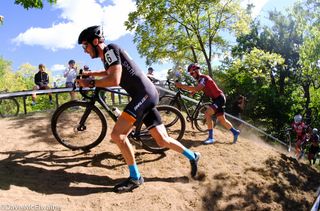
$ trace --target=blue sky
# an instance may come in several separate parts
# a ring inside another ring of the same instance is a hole
[[[148,67],[145,64],[145,59],[138,54],[136,47],[133,42],[133,34],[125,29],[123,23],[127,18],[128,13],[135,10],[135,4],[133,0],[59,0],[56,5],[45,4],[44,9],[31,9],[27,10],[20,6],[14,4],[14,0],[0,0],[0,15],[4,17],[4,23],[0,28],[0,37],[1,43],[0,56],[7,60],[11,60],[13,69],[17,70],[21,64],[29,63],[34,66],[43,63],[55,75],[59,75],[66,66],[70,59],[74,59],[79,66],[88,65],[94,70],[103,68],[101,61],[98,59],[92,60],[88,55],[83,52],[81,46],[77,45],[77,39],[80,32],[85,28],[92,25],[103,25],[106,42],[110,42],[118,44],[125,49],[141,68],[145,73]],[[281,11],[285,8],[293,5],[294,0],[243,0],[242,3],[253,2],[256,6],[254,14],[260,18],[267,18],[267,12],[275,8]],[[164,78],[166,71],[172,66],[168,64],[157,64],[153,65],[157,77]]]

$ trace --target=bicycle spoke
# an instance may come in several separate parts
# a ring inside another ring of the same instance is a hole
[[[13,99],[2,99],[0,102],[0,110],[1,116],[5,117],[9,117],[16,116],[18,113],[18,103]]]
[[[105,123],[101,120],[100,115],[95,109],[91,110],[91,111],[85,121],[81,126],[80,123],[86,109],[86,103],[75,103],[70,106],[63,109],[55,119],[54,130],[57,140],[67,147],[73,149],[81,149],[85,150],[91,148],[101,142],[101,137],[105,132]]]

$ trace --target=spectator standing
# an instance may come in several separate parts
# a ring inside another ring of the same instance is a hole
[[[242,96],[244,95],[239,95],[239,96],[235,102],[234,101],[233,108],[233,112],[234,116],[240,119],[241,119],[241,114],[243,113],[246,101],[246,97]]]
[[[159,82],[159,80],[155,78],[154,74],[154,70],[151,66],[150,68],[149,66],[147,76],[153,83]]]
[[[45,71],[45,65],[43,64],[39,64],[38,68],[38,72],[36,73],[34,77],[34,81],[36,85],[33,88],[33,90],[46,90],[51,88],[48,86],[49,82],[49,77],[47,73]],[[32,96],[32,105],[36,105],[36,93],[33,93]],[[48,93],[49,97],[49,101],[51,105],[52,103],[52,94],[50,93]]]
[[[73,88],[74,86],[74,82],[76,78],[77,74],[77,68],[73,59],[71,59],[68,63],[68,67],[66,69],[64,73],[64,77],[66,78],[66,82],[65,84],[66,88]],[[76,92],[72,91],[70,93],[71,100],[75,100],[75,93]]]

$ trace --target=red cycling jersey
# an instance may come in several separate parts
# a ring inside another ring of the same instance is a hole
[[[204,87],[203,92],[204,90],[205,95],[214,99],[218,97],[223,94],[222,90],[219,89],[219,88],[210,76],[206,75],[200,75],[198,81],[198,83],[203,85]]]
[[[297,137],[297,139],[301,139],[304,138],[306,131],[305,131],[307,127],[304,122],[297,123],[293,122],[292,125],[292,127],[296,133]]]

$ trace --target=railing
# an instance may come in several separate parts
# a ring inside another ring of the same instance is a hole
[[[280,143],[281,144],[285,146],[287,146],[288,145],[284,142],[273,136],[254,126],[249,123],[246,122],[241,119],[238,118],[230,114],[225,112],[225,115],[233,119],[238,121],[247,126],[255,130],[269,138]],[[157,86],[158,89],[164,92],[174,95],[177,93],[170,90],[166,89],[162,87]],[[197,100],[190,98],[186,96],[182,95],[182,98],[194,103],[197,104],[198,102]]]
[[[27,96],[31,96],[33,93],[40,94],[56,93],[56,107],[60,106],[59,105],[58,98],[58,94],[63,93],[71,92],[73,88],[56,88],[47,90],[25,91],[8,93],[1,93],[0,95],[0,99],[3,98],[8,98],[23,97],[24,113],[27,114],[26,105],[26,100]],[[287,146],[288,145],[284,142],[275,137],[252,125],[230,114],[226,113],[225,114],[225,115],[240,122],[245,125],[255,130],[269,138],[280,143],[281,144],[285,146]],[[158,85],[160,86],[156,85],[156,86],[159,91],[160,95],[167,93],[174,95],[176,94],[176,93],[163,87],[163,84]],[[182,95],[182,98],[194,103],[198,103],[198,101],[189,97]],[[118,95],[118,103],[122,105],[122,98],[121,91]],[[122,88],[118,87],[109,87],[112,89],[118,89],[118,91],[123,90]],[[112,102],[112,104],[116,104],[113,96],[111,96]],[[78,87],[75,91],[77,92],[79,91]]]
[[[55,101],[56,109],[59,105],[59,100],[58,95],[64,93],[68,93],[72,91],[74,89],[70,88],[52,88],[54,89],[42,90],[34,90],[22,91],[14,92],[0,93],[0,99],[9,98],[15,98],[22,97],[23,99],[24,114],[27,114],[27,105],[26,101],[28,96],[32,96],[32,94],[42,95],[50,93],[55,95]],[[118,100],[118,104],[122,104],[123,96],[125,93],[121,87],[110,87],[111,89],[115,89],[120,92],[117,94]],[[111,92],[111,100],[113,105],[116,104],[115,99],[115,94]],[[78,88],[73,91],[78,92],[80,92]],[[91,90],[88,88],[84,88],[84,90]],[[123,91],[122,95],[121,91]]]

